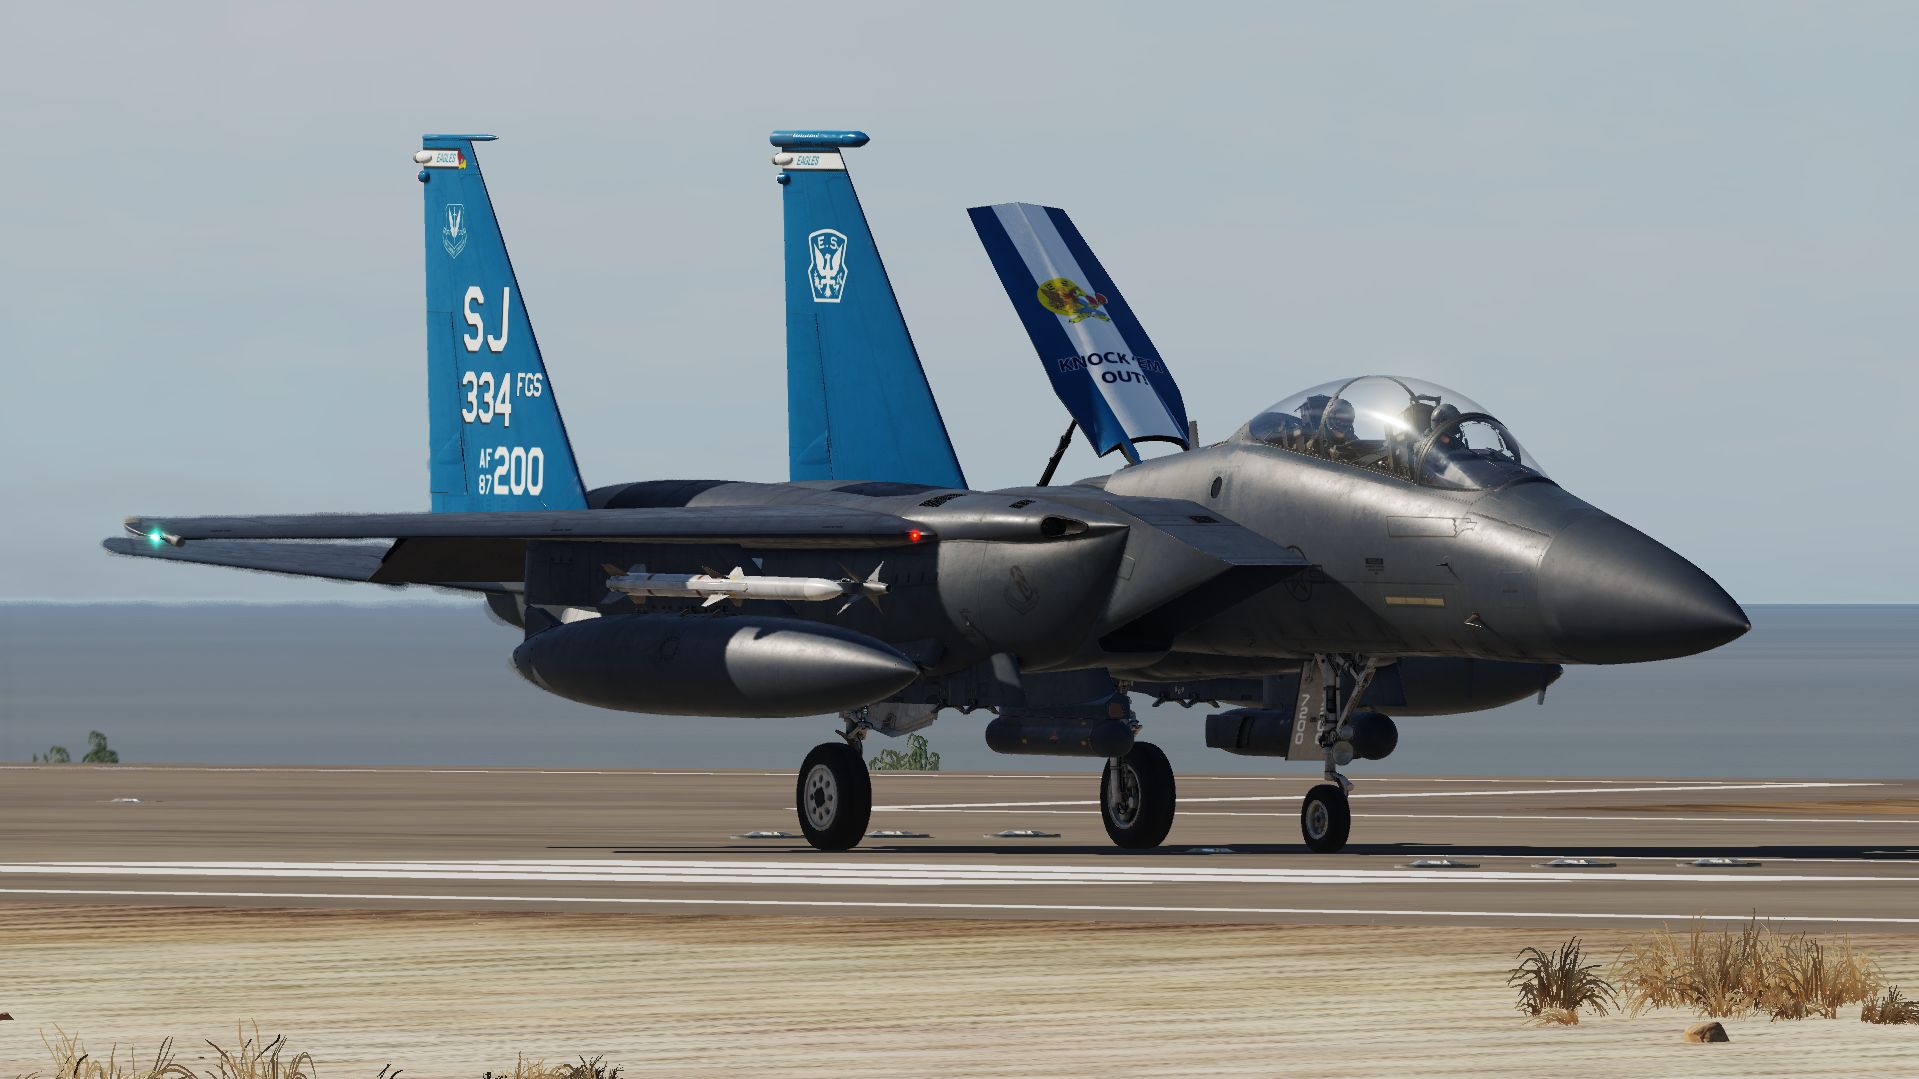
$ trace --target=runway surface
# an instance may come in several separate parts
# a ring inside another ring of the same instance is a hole
[[[1097,771],[1036,775],[875,773],[873,828],[914,834],[872,838],[850,853],[815,853],[798,838],[740,839],[753,831],[796,831],[791,773],[726,772],[258,768],[127,766],[0,766],[0,903],[635,911],[1169,922],[1627,926],[1695,918],[1762,918],[1863,932],[1919,932],[1919,782],[1401,777],[1356,777],[1353,845],[1340,855],[1311,855],[1298,842],[1298,800],[1315,776],[1180,776],[1180,812],[1168,845],[1155,852],[1120,852],[1106,841],[1096,806]],[[1007,828],[1057,833],[1057,837],[997,838]],[[1691,864],[1701,858],[1757,864]]]

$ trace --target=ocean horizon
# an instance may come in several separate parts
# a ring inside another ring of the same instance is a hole
[[[834,736],[835,718],[751,719],[646,716],[589,708],[548,695],[522,680],[508,660],[519,632],[489,617],[477,600],[377,600],[331,602],[12,602],[0,604],[0,761],[23,761],[58,744],[80,757],[92,729],[104,732],[124,763],[795,769],[808,747]],[[1611,667],[1570,667],[1543,699],[1460,716],[1403,718],[1399,748],[1389,760],[1354,764],[1349,774],[1748,776],[1819,778],[1913,778],[1919,769],[1919,605],[1749,605],[1753,631],[1722,649],[1682,660]],[[1142,738],[1162,745],[1180,772],[1306,775],[1311,764],[1231,756],[1204,746],[1205,704],[1190,708],[1141,706]],[[1097,772],[1096,761],[993,755],[983,743],[988,714],[947,712],[925,732],[946,770]]]

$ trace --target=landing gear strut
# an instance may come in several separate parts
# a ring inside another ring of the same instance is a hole
[[[822,851],[844,851],[857,845],[864,835],[869,822],[872,805],[871,780],[859,743],[865,730],[857,728],[841,742],[819,744],[805,757],[798,775],[796,796],[799,824],[809,844]]]
[[[1176,805],[1175,776],[1164,752],[1151,743],[1135,742],[1125,755],[1107,760],[1101,779],[1100,806],[1106,831],[1115,844],[1124,849],[1151,849],[1164,841],[1172,826]]]
[[[1302,836],[1310,851],[1333,854],[1346,846],[1352,824],[1349,797],[1352,783],[1336,769],[1354,760],[1352,713],[1368,688],[1376,670],[1376,661],[1318,654],[1313,660],[1310,676],[1302,675],[1300,696],[1294,713],[1302,722],[1309,714],[1317,717],[1316,741],[1323,753],[1325,782],[1310,789],[1304,800],[1300,817]],[[1351,693],[1342,695],[1340,680],[1342,669],[1354,678]]]

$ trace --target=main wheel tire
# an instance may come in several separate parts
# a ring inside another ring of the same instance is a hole
[[[1100,803],[1103,821],[1108,835],[1117,846],[1127,849],[1149,849],[1159,846],[1170,832],[1176,810],[1176,786],[1173,770],[1163,751],[1151,743],[1136,742],[1127,754],[1117,759],[1109,759],[1102,774]]]
[[[1341,786],[1333,784],[1323,784],[1313,787],[1305,796],[1301,813],[1301,832],[1306,845],[1315,853],[1332,853],[1341,850],[1347,843],[1351,826],[1351,814],[1348,796]]]
[[[870,776],[863,757],[855,745],[840,742],[820,744],[808,753],[799,771],[796,793],[796,806],[801,830],[812,847],[825,851],[842,851],[856,846],[863,837],[870,819],[872,800]]]

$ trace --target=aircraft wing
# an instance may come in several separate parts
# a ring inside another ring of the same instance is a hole
[[[124,524],[130,536],[107,539],[103,545],[113,553],[321,578],[391,584],[420,584],[485,591],[515,589],[524,574],[526,544],[533,541],[602,540],[646,543],[722,545],[758,548],[889,548],[938,540],[932,529],[893,515],[832,507],[778,506],[701,507],[451,513],[333,514],[217,517],[129,517]],[[391,544],[336,542],[385,539]]]
[[[101,545],[116,554],[345,581],[364,582],[372,580],[389,548],[388,544],[214,540],[198,542],[189,547],[175,547],[162,543],[156,546],[145,539],[130,537],[109,538]]]
[[[743,507],[699,507],[450,513],[328,514],[210,517],[128,517],[125,529],[157,546],[196,540],[303,540],[418,539],[485,540],[585,539],[659,543],[740,544],[762,547],[890,547],[934,539],[931,531],[895,515],[829,507],[776,505]]]

